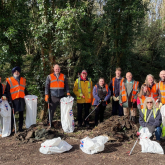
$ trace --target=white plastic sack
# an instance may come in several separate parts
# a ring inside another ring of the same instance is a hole
[[[72,107],[73,106],[73,102],[74,98],[72,97],[63,97],[63,99],[62,97],[60,101],[61,103],[61,121],[62,127],[64,131],[65,132],[69,133],[74,131],[74,119]]]
[[[142,151],[140,152],[147,153],[151,153],[164,154],[164,150],[163,149],[159,143],[155,141],[151,141],[149,138],[152,136],[147,127],[145,127],[140,130],[141,135],[140,136],[140,140],[139,144],[141,145]]]
[[[37,99],[38,97],[34,95],[28,95],[24,96],[24,97],[26,105],[26,121],[25,119],[26,128],[29,128],[31,125],[36,124],[37,110]]]
[[[162,123],[164,127],[165,125],[165,105],[163,105],[160,110],[162,118]]]
[[[40,148],[39,151],[44,154],[49,154],[62,153],[66,151],[69,151],[72,147],[71,145],[66,142],[67,141],[61,140],[61,139],[59,136],[58,138],[50,139],[52,140],[47,140],[43,143],[42,143]]]
[[[8,102],[9,101],[3,100],[4,101],[0,100],[0,133],[2,137],[6,137],[10,135],[11,133],[11,108]]]
[[[11,108],[7,100],[2,100],[1,107],[1,113],[0,113],[2,117],[11,117]]]
[[[108,137],[104,136],[98,136],[92,139],[88,137],[84,138],[85,139],[80,140],[80,148],[84,153],[89,154],[94,154],[100,152],[104,150],[105,146],[104,144],[108,141]]]

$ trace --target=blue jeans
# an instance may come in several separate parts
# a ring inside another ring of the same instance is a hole
[[[161,135],[162,131],[162,128],[161,127],[157,127],[155,132],[156,140],[160,140]]]

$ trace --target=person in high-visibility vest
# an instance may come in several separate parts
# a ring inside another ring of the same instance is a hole
[[[146,98],[149,97],[150,92],[149,94],[149,92],[146,84],[142,84],[140,92],[138,94],[137,102],[137,106],[139,110],[143,109],[143,105]]]
[[[125,116],[129,116],[129,112],[131,111],[131,120],[134,122],[136,122],[136,117],[137,101],[136,103],[137,99],[137,95],[139,91],[139,82],[134,80],[133,81],[132,74],[131,72],[127,72],[126,75],[126,79],[122,82],[120,84],[120,91],[119,102],[122,107],[123,105],[124,115]]]
[[[28,95],[28,93],[26,89],[26,79],[20,76],[21,70],[21,68],[17,66],[12,69],[12,72],[13,76],[6,79],[6,84],[5,95],[7,98],[10,105],[13,106],[14,110],[14,113],[19,112],[19,130],[17,131],[22,132],[23,130],[23,112],[25,109],[25,103],[24,96],[27,95]],[[12,132],[14,122],[13,117],[13,116],[11,113],[11,130]],[[10,112],[13,113],[12,111]]]
[[[81,127],[83,122],[84,121],[84,125],[87,127],[89,127],[89,117],[86,121],[84,120],[82,119],[82,115],[83,109],[85,110],[84,117],[84,119],[88,116],[90,107],[91,107],[91,105],[93,98],[92,91],[93,93],[93,87],[91,78],[87,77],[87,71],[85,70],[84,69],[81,73],[80,77],[76,79],[76,82],[75,80],[73,91],[77,98],[77,113],[78,127]]]
[[[142,127],[146,127],[148,128],[150,133],[153,134],[155,131],[156,139],[156,140],[160,141],[160,137],[162,132],[162,128],[160,127],[162,122],[162,119],[160,111],[158,108],[155,108],[155,100],[151,97],[147,97],[144,102],[143,109],[141,109],[139,116],[139,123],[141,127],[140,126],[140,130]]]
[[[159,75],[160,76],[160,80],[158,84],[159,86],[159,94],[160,102],[163,104],[165,104],[165,70],[162,70]]]
[[[52,123],[53,118],[54,114],[55,111],[57,107],[60,103],[60,99],[66,95],[67,93],[67,96],[70,96],[68,83],[66,75],[60,73],[60,66],[56,64],[55,66],[54,64],[54,72],[51,74],[47,76],[45,86],[45,100],[47,103],[49,98],[50,115],[50,120],[49,119],[49,113],[48,116],[47,121],[47,125],[49,125],[53,126]],[[49,121],[51,122],[50,124]]]
[[[95,110],[95,126],[99,125],[98,124],[98,119],[100,119],[100,123],[103,122],[104,118],[104,112],[107,104],[107,100],[110,98],[111,94],[110,90],[109,89],[107,84],[105,84],[105,82],[104,78],[100,78],[97,84],[94,86],[93,91],[93,100],[92,105],[97,106],[99,103],[99,105]]]
[[[149,93],[149,97],[153,97],[155,100],[156,101],[157,101],[159,94],[159,90],[158,83],[156,83],[156,82],[153,75],[152,74],[148,74],[146,77],[145,83],[147,86]]]
[[[124,81],[124,79],[125,78],[121,77],[121,68],[116,68],[116,71],[115,72],[116,76],[112,78],[112,79],[109,85],[109,88],[111,92],[112,100],[112,115],[116,115],[118,114],[119,116],[123,116],[123,108],[124,107],[120,106],[119,102],[120,88],[120,83]]]

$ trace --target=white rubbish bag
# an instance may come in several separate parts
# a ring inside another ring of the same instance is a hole
[[[108,141],[108,137],[104,136],[98,136],[92,139],[88,137],[84,138],[85,139],[80,140],[80,148],[84,153],[89,154],[94,154],[100,152],[104,150],[105,146],[104,144]]]
[[[51,154],[62,153],[68,151],[73,147],[65,141],[60,139],[62,138],[58,137],[58,138],[50,139],[52,140],[47,140],[43,143],[42,143],[40,148],[39,151],[44,154]]]
[[[163,105],[160,110],[162,118],[162,123],[164,127],[165,125],[165,105]]]
[[[37,99],[38,97],[34,95],[28,95],[24,96],[24,97],[26,105],[26,121],[25,119],[26,128],[29,128],[31,125],[36,124],[37,110]]]
[[[7,100],[0,100],[0,135],[1,133],[2,137],[6,137],[10,135],[11,133],[11,108]]]
[[[62,127],[64,131],[64,132],[69,133],[74,131],[74,119],[72,107],[73,106],[73,102],[74,98],[72,97],[63,97],[63,99],[62,97],[60,101],[61,103],[61,121]]]
[[[149,139],[152,135],[149,131],[147,127],[143,127],[140,131],[141,135],[140,133],[140,140],[139,144],[141,145],[142,151],[140,152],[147,153],[151,153],[164,154],[164,150],[163,149],[159,143],[155,141],[152,141]]]

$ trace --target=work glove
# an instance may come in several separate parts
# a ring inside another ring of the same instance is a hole
[[[80,97],[85,98],[82,93],[81,95],[80,93]]]
[[[102,103],[102,100],[99,100],[99,103]]]
[[[6,96],[1,96],[3,97],[0,99],[5,100],[7,99]]]
[[[48,102],[49,96],[47,95],[45,95],[45,101]]]
[[[133,99],[133,103],[137,102],[136,101],[136,99]]]
[[[153,126],[147,125],[146,127],[148,128],[150,133],[153,134],[155,131],[155,126],[151,125]]]
[[[117,97],[113,96],[113,100],[115,101],[119,101],[119,96]]]

